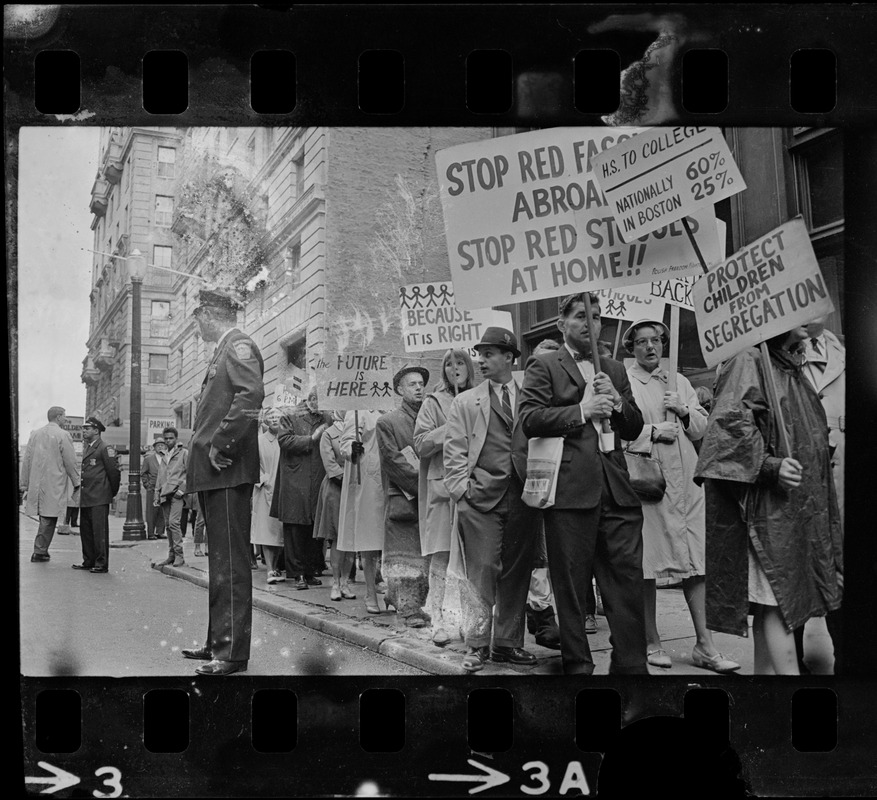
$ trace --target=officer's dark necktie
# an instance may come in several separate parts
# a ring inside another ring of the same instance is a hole
[[[513,414],[511,406],[509,390],[507,385],[502,385],[502,392],[501,401],[503,412],[505,413],[509,420],[513,420]]]

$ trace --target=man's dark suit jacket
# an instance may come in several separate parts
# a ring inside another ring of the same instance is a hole
[[[259,483],[258,416],[264,397],[262,356],[251,338],[237,329],[232,329],[218,345],[202,385],[189,452],[188,470],[186,483],[187,491],[203,491]],[[232,459],[232,463],[223,470],[215,470],[208,459],[211,445]]]
[[[576,362],[564,346],[558,350],[532,357],[527,362],[519,409],[524,433],[528,437],[565,437],[561,467],[558,478],[554,509],[588,509],[596,507],[600,502],[604,471],[612,497],[619,506],[642,506],[631,487],[620,440],[635,440],[643,427],[643,419],[633,397],[626,371],[621,363],[609,358],[600,358],[601,370],[608,375],[622,399],[622,409],[611,414],[610,423],[615,433],[615,450],[608,454],[600,454],[597,433],[591,421],[583,423],[579,404],[584,396],[585,384]]]

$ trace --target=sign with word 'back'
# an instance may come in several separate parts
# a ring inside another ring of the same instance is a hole
[[[643,128],[556,128],[489,139],[440,150],[436,157],[447,244],[457,307],[471,309],[549,298],[589,290],[618,287],[698,273],[698,258],[680,222],[676,221],[626,244],[618,231],[613,210],[609,208],[592,172],[592,161],[601,151],[638,137]],[[692,214],[688,220],[708,264],[720,261],[712,207]]]
[[[701,210],[747,188],[719,128],[699,127],[652,128],[599,154],[593,160],[594,174],[608,201],[610,212],[617,222],[623,241],[629,242]]]
[[[701,347],[706,364],[712,367],[741,351],[833,311],[833,304],[819,268],[806,227],[802,219],[795,218],[738,251],[696,283],[692,292]]]
[[[391,410],[396,407],[397,395],[393,388],[393,377],[395,373],[391,356],[384,354],[352,352],[325,355],[317,364],[317,389],[319,410]]]
[[[511,313],[491,309],[465,310],[458,308],[455,302],[453,285],[451,281],[415,284],[400,287],[400,306],[405,352],[416,352],[452,348],[467,349],[480,341],[485,330],[492,325],[513,330]]]

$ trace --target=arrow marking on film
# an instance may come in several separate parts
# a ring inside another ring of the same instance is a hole
[[[469,794],[474,794],[510,781],[510,777],[505,774],[469,758],[468,763],[472,766],[480,769],[485,774],[429,774],[428,779],[434,781],[479,782],[483,785],[473,787],[468,790]]]
[[[38,766],[47,771],[53,773],[50,777],[44,777],[28,776],[24,779],[26,784],[50,784],[47,788],[42,789],[40,793],[53,793],[80,783],[80,778],[47,762],[39,761]]]

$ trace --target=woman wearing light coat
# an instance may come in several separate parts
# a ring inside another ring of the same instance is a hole
[[[429,590],[433,613],[433,642],[441,647],[452,639],[443,626],[442,614],[452,540],[455,533],[452,529],[452,512],[449,495],[444,485],[443,445],[447,414],[456,395],[474,386],[475,369],[472,360],[467,351],[450,348],[443,357],[441,381],[439,387],[425,399],[417,417],[414,430],[415,450],[420,459],[418,505],[422,556],[431,556],[429,572]]]
[[[690,382],[680,374],[676,375],[677,391],[668,391],[668,372],[660,366],[661,356],[669,341],[668,330],[660,321],[640,320],[632,325],[623,338],[624,346],[637,360],[628,372],[632,392],[645,422],[640,437],[629,445],[631,450],[649,453],[660,464],[666,483],[665,494],[659,502],[643,502],[643,562],[647,660],[653,666],[670,669],[672,662],[662,645],[656,622],[656,578],[680,579],[695,629],[697,640],[692,651],[692,661],[696,666],[722,673],[738,670],[741,666],[718,652],[706,623],[705,598],[705,510],[703,489],[693,482],[697,456],[693,442],[701,439],[707,427],[708,419]],[[675,417],[668,422],[667,411],[674,411]]]

